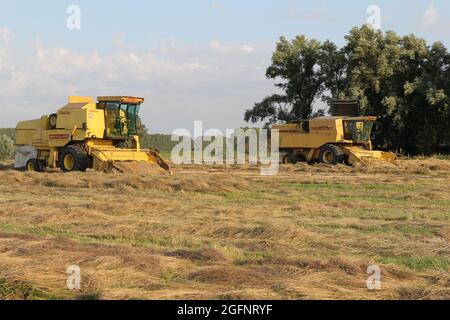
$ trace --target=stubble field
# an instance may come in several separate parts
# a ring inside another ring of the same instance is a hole
[[[398,166],[360,168],[299,165],[284,167],[276,177],[261,177],[258,168],[189,166],[175,166],[173,176],[150,176],[106,174],[93,172],[66,174],[51,172],[41,174],[14,171],[5,163],[0,166],[0,299],[450,299],[450,160],[400,160]],[[367,290],[367,268],[373,265],[381,268],[381,290]],[[81,271],[81,290],[67,289],[67,267],[77,265]]]

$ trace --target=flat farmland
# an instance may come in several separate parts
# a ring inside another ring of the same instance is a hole
[[[103,174],[94,172],[65,174],[59,172],[33,173],[13,171],[7,163],[0,165],[0,299],[450,299],[450,160],[400,160],[397,166],[361,168],[301,164],[282,168],[278,175],[264,178],[257,167],[240,167],[174,166],[174,176],[154,175]],[[79,266],[81,273],[81,289],[68,290],[68,266]],[[381,290],[368,290],[367,284],[369,265],[381,270]]]

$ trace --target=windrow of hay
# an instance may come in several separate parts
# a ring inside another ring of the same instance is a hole
[[[73,188],[84,189],[114,189],[119,190],[128,189],[136,191],[157,190],[169,191],[217,192],[233,192],[241,190],[249,190],[250,186],[249,182],[245,181],[234,175],[214,176],[205,175],[201,177],[197,176],[169,176],[164,174],[158,175],[107,174],[93,172],[83,173],[71,173],[67,174],[57,173],[27,173],[15,171],[9,171],[5,172],[0,172],[0,177],[3,185],[13,185],[18,186],[22,185],[38,187],[44,187],[58,189],[69,189]]]

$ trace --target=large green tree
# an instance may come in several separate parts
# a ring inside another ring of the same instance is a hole
[[[248,110],[245,114],[245,120],[253,122],[265,121],[270,124],[279,121],[288,121],[292,119],[307,118],[311,116],[314,102],[325,89],[324,85],[326,78],[321,66],[324,56],[324,52],[322,43],[316,40],[309,40],[304,36],[299,36],[290,41],[283,37],[279,41],[272,58],[272,63],[266,72],[266,78],[278,81],[274,84],[280,92],[267,97],[260,102],[255,104],[253,108]]]
[[[365,26],[361,28],[354,28],[346,38],[347,44],[343,49],[347,57],[348,65],[347,69],[348,81],[347,95],[359,100],[363,114],[377,115],[383,125],[383,133],[377,137],[376,142],[378,146],[394,149],[409,153],[430,153],[441,143],[447,139],[449,130],[447,113],[448,109],[448,70],[448,53],[445,47],[440,43],[436,43],[429,47],[425,40],[411,35],[400,37],[393,32],[382,33]]]
[[[11,159],[14,157],[14,142],[12,138],[4,134],[0,134],[0,160]]]
[[[376,139],[377,146],[410,153],[430,153],[439,145],[450,140],[450,67],[450,56],[444,45],[438,42],[430,46],[424,40],[412,35],[402,37],[391,31],[385,33],[374,30],[367,25],[351,30],[345,38],[347,43],[341,48],[329,41],[322,43],[316,40],[309,40],[302,36],[291,41],[281,38],[273,55],[272,64],[267,71],[267,78],[282,80],[276,84],[281,92],[268,97],[246,112],[245,119],[252,122],[265,121],[272,123],[312,117],[313,103],[320,97],[325,101],[331,102],[333,98],[358,99],[362,114],[378,116],[383,126],[383,132]]]

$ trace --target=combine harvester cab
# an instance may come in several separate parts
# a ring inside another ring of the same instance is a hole
[[[25,168],[31,171],[42,171],[46,168],[60,168],[64,172],[93,170],[108,172],[115,171],[119,172],[144,173],[171,172],[169,165],[160,155],[158,151],[141,149],[137,128],[139,109],[143,102],[143,98],[121,96],[117,97],[98,97],[98,103],[88,97],[69,97],[69,102],[55,114],[44,116],[37,120],[20,122],[16,128],[16,168]]]
[[[386,164],[395,164],[396,158],[395,154],[388,152],[373,150],[371,138],[372,140],[374,134],[373,129],[376,123],[377,117],[353,117],[338,116],[334,117],[322,117],[309,120],[303,120],[288,124],[275,126],[272,128],[280,130],[280,148],[281,162],[284,164],[293,164],[303,160],[310,163],[315,162],[334,165],[338,164],[361,165]]]

